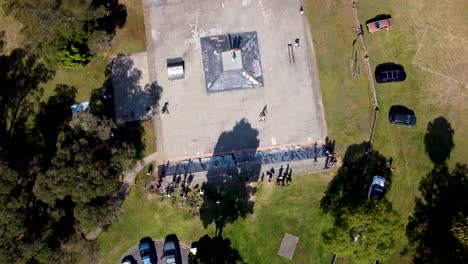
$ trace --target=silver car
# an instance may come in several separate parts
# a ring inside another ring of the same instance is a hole
[[[177,247],[176,242],[172,240],[167,240],[169,241],[165,241],[163,248],[163,256],[161,257],[165,258],[167,264],[179,264],[181,263],[178,257]]]
[[[369,199],[381,199],[383,196],[385,183],[385,179],[383,177],[379,176],[374,176],[373,179],[372,183],[369,189],[368,196]]]

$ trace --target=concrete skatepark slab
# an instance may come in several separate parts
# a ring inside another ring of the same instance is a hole
[[[198,1],[168,1],[150,1],[148,26],[152,44],[148,52],[150,69],[154,70],[158,83],[164,91],[160,103],[169,102],[169,114],[155,116],[154,122],[158,140],[158,151],[162,160],[184,157],[198,156],[213,152],[221,134],[232,129],[242,120],[249,123],[258,133],[259,146],[268,146],[307,143],[324,140],[326,132],[316,66],[307,25],[299,12],[299,3],[278,0],[262,1],[237,0],[233,1],[204,0]],[[200,38],[237,32],[256,32],[260,51],[263,82],[263,87],[208,93],[206,87]],[[167,79],[166,58],[182,57],[185,62],[185,79],[171,81]],[[295,63],[290,64],[286,46],[297,38],[301,39],[301,47],[294,47]],[[259,114],[267,104],[268,113],[264,122],[259,120]],[[239,147],[249,148],[249,143],[238,139]]]

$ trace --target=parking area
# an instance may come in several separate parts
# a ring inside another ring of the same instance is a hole
[[[168,101],[168,113],[156,115],[154,122],[158,140],[158,151],[164,159],[202,155],[213,152],[221,134],[226,131],[231,131],[241,120],[248,122],[258,133],[259,147],[323,141],[326,135],[326,130],[316,64],[311,40],[306,20],[299,12],[300,1],[267,0],[238,0],[230,1],[208,0],[191,1],[173,0],[149,0],[149,24],[152,44],[148,53],[150,64],[154,65],[158,83],[163,89],[161,105]],[[204,37],[224,35],[243,32],[256,32],[260,57],[263,82],[261,86],[248,89],[238,89],[207,93],[200,38]],[[169,80],[166,65],[166,59],[181,57],[185,63],[185,77],[181,80]],[[288,44],[293,44],[294,63],[291,63],[288,53]],[[259,115],[266,105],[267,109],[265,120],[261,122]],[[295,39],[299,39],[300,46],[294,46]],[[258,146],[241,146],[246,148]]]

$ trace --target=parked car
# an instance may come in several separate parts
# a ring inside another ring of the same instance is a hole
[[[383,196],[385,183],[385,179],[383,177],[379,176],[374,176],[373,179],[372,183],[369,189],[368,196],[369,199],[381,199]]]
[[[390,63],[384,63],[386,64],[381,64],[376,67],[375,72],[375,76],[377,83],[398,82],[404,81],[406,78],[406,73],[403,66],[398,64]]]
[[[179,254],[178,249],[177,242],[173,240],[166,240],[163,247],[163,256],[165,259],[167,264],[180,264],[181,262],[179,258]]]
[[[369,21],[366,25],[369,32],[372,33],[385,29],[387,30],[393,27],[393,22],[391,18],[389,17],[382,19],[370,22]]]
[[[155,249],[154,242],[149,238],[143,238],[140,242],[139,247],[139,251],[142,261],[143,264],[156,264],[157,254]]]
[[[398,105],[394,105],[390,108],[389,115],[389,122],[393,124],[396,124],[410,126],[414,126],[416,123],[416,117],[414,111],[404,106]]]

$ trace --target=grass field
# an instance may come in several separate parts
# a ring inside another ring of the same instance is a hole
[[[406,222],[414,207],[414,198],[419,195],[419,180],[431,170],[432,164],[426,155],[423,141],[428,122],[440,116],[446,117],[455,131],[455,145],[448,163],[453,166],[456,162],[466,163],[468,159],[468,146],[467,135],[468,119],[462,114],[467,112],[467,61],[468,51],[464,37],[468,36],[466,11],[468,4],[464,0],[446,1],[376,1],[366,0],[358,2],[360,19],[365,28],[365,21],[381,14],[391,14],[396,26],[389,31],[372,34],[365,33],[366,45],[369,51],[370,61],[373,67],[381,63],[392,62],[404,65],[408,77],[404,83],[376,84],[380,111],[374,147],[387,157],[393,157],[396,169],[393,174],[392,187],[388,195],[394,206],[402,216],[402,220]],[[308,4],[312,31],[315,40],[321,85],[330,137],[337,140],[338,149],[345,148],[348,141],[360,142],[363,136],[345,129],[354,136],[347,137],[342,130],[347,125],[334,122],[347,116],[349,111],[365,105],[365,101],[370,96],[368,83],[361,80],[351,81],[348,64],[355,29],[352,14],[352,1],[335,1],[311,0]],[[412,128],[389,125],[387,118],[389,107],[394,104],[403,104],[414,110],[418,119],[417,125]],[[331,78],[342,80],[354,89],[362,92],[348,99],[338,92],[342,83],[335,83]],[[398,251],[387,263],[406,263],[411,261],[411,255],[400,256]],[[362,123],[363,115],[347,118],[347,123],[356,124]],[[338,98],[339,104],[330,103],[329,98]],[[366,78],[364,67],[363,74],[361,79]]]
[[[233,247],[238,250],[246,263],[288,263],[290,262],[276,255],[285,232],[291,233],[300,237],[293,261],[295,263],[326,263],[331,261],[332,256],[325,252],[319,238],[321,230],[331,224],[331,218],[319,211],[319,201],[331,176],[325,174],[295,176],[293,184],[288,187],[275,187],[270,184],[260,184],[256,196],[254,213],[227,226],[223,231],[223,237],[230,239]],[[163,239],[167,234],[175,233],[182,242],[190,246],[191,242],[195,241],[205,234],[214,235],[215,231],[213,224],[205,230],[202,223],[198,217],[193,218],[170,206],[168,198],[161,203],[156,195],[143,191],[142,187],[147,180],[146,169],[138,177],[137,186],[133,188],[122,209],[123,215],[98,237],[98,242],[103,263],[116,263],[125,251],[137,244],[142,237],[149,236],[155,239]]]

